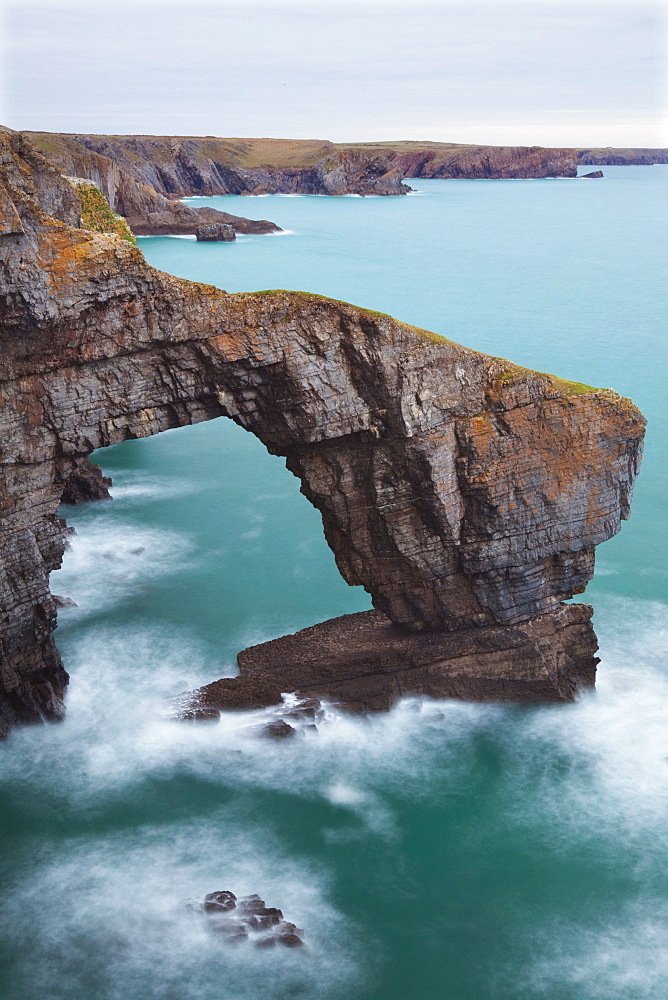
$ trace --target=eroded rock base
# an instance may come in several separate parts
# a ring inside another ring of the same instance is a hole
[[[436,698],[452,697],[465,700],[534,703],[572,701],[579,689],[595,685],[598,643],[591,623],[591,605],[563,605],[528,622],[512,626],[494,625],[452,632],[434,631],[408,633],[393,624],[382,612],[372,611],[335,618],[292,635],[246,649],[237,655],[241,676],[218,680],[192,693],[191,711],[210,709],[250,709],[280,703],[282,692],[298,691],[302,695],[332,701],[353,712],[388,711],[401,697],[420,695]]]

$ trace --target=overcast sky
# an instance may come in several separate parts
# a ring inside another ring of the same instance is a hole
[[[668,145],[661,113],[665,100],[667,5],[631,0],[615,4],[603,0],[458,3],[341,2],[250,0],[241,5],[221,0],[164,3],[159,0],[64,2],[57,0],[3,0],[1,122],[12,128],[75,132],[304,137],[322,137],[338,141],[412,138],[467,142],[558,145]]]

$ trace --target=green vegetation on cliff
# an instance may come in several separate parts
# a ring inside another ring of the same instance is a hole
[[[79,195],[81,206],[81,224],[82,228],[101,233],[113,233],[136,245],[136,239],[123,217],[112,211],[102,191],[93,184],[82,181],[76,180],[75,185]]]

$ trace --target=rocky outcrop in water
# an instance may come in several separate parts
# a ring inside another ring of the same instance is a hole
[[[61,499],[61,503],[74,505],[85,502],[111,499],[109,488],[112,484],[111,478],[103,476],[101,467],[91,462],[88,458],[83,458],[73,464],[63,484]]]
[[[385,711],[403,697],[415,693],[434,698],[459,698],[464,700],[536,703],[573,700],[578,690],[595,685],[597,641],[590,624],[592,609],[586,604],[565,605],[516,625],[496,625],[451,631],[429,630],[408,634],[378,610],[344,616],[242,651],[238,657],[240,676],[220,679],[194,692],[187,710],[244,709],[280,704],[282,691],[294,691],[311,699],[324,698],[354,712]],[[266,735],[295,736],[289,713],[271,724],[277,729]]]
[[[204,915],[209,932],[217,936],[223,943],[236,944],[250,940],[257,947],[265,949],[276,945],[291,948],[304,946],[304,931],[291,922],[285,920],[281,910],[274,907],[267,907],[265,901],[257,894],[239,897],[229,890],[220,890],[207,894],[202,903],[196,904],[190,908]]]
[[[219,223],[215,223],[197,229],[195,234],[198,241],[209,242],[230,241],[234,241],[236,237],[235,231],[232,226]]]
[[[76,189],[21,135],[3,129],[0,133],[0,347],[1,438],[0,489],[3,571],[0,577],[3,725],[60,716],[66,677],[53,638],[57,610],[48,585],[49,573],[60,565],[66,538],[56,512],[68,482],[95,448],[224,415],[256,434],[273,454],[284,455],[303,492],[321,512],[325,533],[345,580],[365,586],[382,618],[364,619],[362,631],[391,623],[402,658],[406,633],[432,629],[440,638],[416,647],[418,689],[430,655],[438,672],[461,631],[469,664],[496,644],[502,652],[493,677],[506,684],[531,677],[526,658],[543,661],[546,645],[553,650],[557,682],[563,654],[579,665],[575,673],[588,678],[594,666],[591,626],[559,608],[563,600],[583,590],[593,571],[595,546],[613,535],[627,516],[641,452],[644,420],[633,404],[610,389],[598,390],[525,369],[373,312],[311,294],[279,292],[230,295],[214,287],[174,278],[148,266],[138,248],[117,237],[79,229],[80,205]],[[340,663],[340,622],[332,648]],[[527,652],[508,656],[509,642]],[[267,686],[275,691],[274,666]]]
[[[589,179],[595,179],[604,178],[604,173],[600,170],[596,170],[598,171],[593,171],[582,175],[581,174],[582,178]]]

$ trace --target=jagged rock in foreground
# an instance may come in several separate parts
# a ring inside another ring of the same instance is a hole
[[[139,249],[121,238],[80,229],[80,201],[76,189],[20,134],[0,129],[0,393],[2,400],[0,446],[1,642],[0,709],[2,726],[60,716],[66,677],[53,638],[57,609],[48,585],[49,573],[60,565],[66,539],[56,511],[68,483],[95,448],[224,415],[256,434],[273,454],[284,455],[303,492],[322,513],[325,534],[345,580],[367,588],[377,609],[406,630],[464,631],[487,650],[490,635],[504,648],[506,629],[548,615],[566,629],[559,602],[583,590],[593,571],[595,545],[612,536],[627,515],[641,451],[645,420],[631,402],[611,390],[599,390],[527,370],[376,313],[310,294],[281,292],[230,295],[211,286],[177,279],[148,267]],[[557,657],[562,639],[549,639]],[[516,679],[509,658],[507,683]]]

